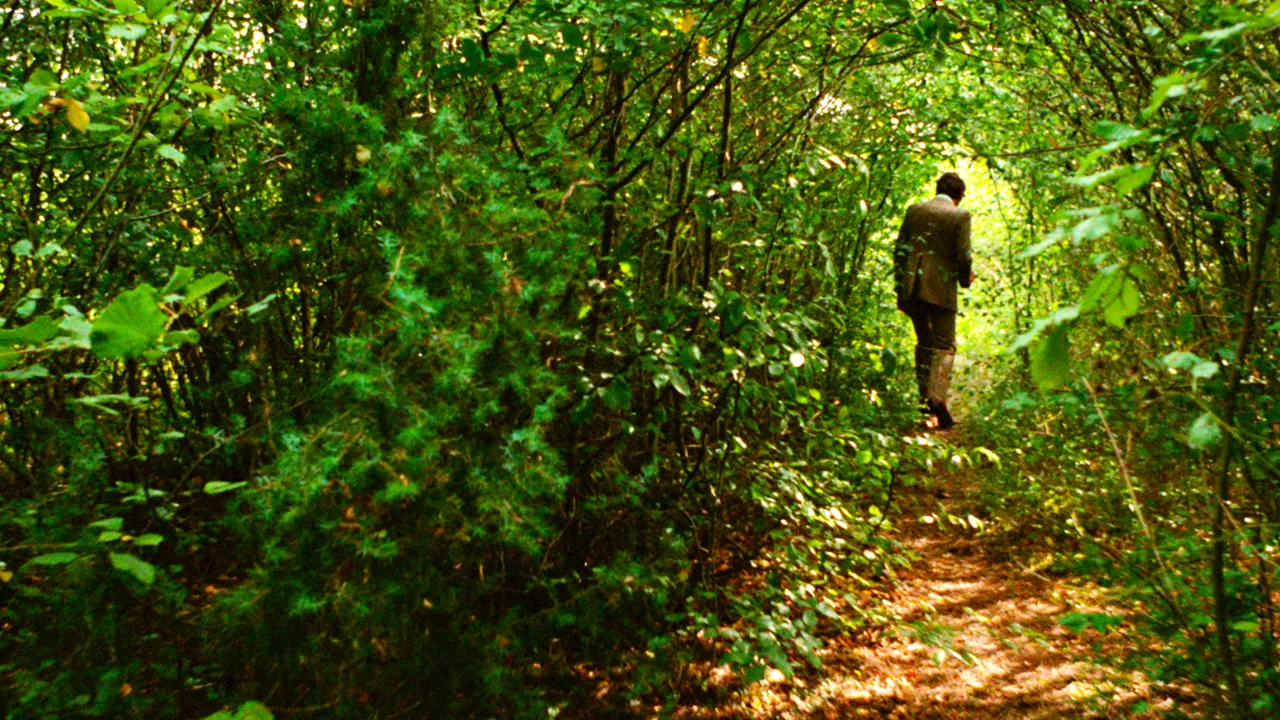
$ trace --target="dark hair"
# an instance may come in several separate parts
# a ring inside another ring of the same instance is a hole
[[[956,200],[960,199],[965,195],[966,186],[964,182],[956,172],[946,172],[938,180],[936,186],[936,192],[939,194],[944,194]]]

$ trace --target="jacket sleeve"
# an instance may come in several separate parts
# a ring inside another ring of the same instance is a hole
[[[970,279],[973,265],[972,261],[970,236],[971,230],[971,215],[966,212],[961,219],[957,227],[956,244],[957,268],[960,286],[967,289],[971,284]]]
[[[910,254],[910,249],[909,215],[903,219],[894,248],[894,288],[897,295],[902,296],[908,289],[908,266]]]

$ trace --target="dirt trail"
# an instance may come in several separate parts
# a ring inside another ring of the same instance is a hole
[[[1167,687],[1156,693],[1137,673],[1127,674],[1093,663],[1089,658],[1123,640],[1114,634],[1106,639],[1090,630],[1077,636],[1057,622],[1065,612],[1097,612],[1104,601],[1099,591],[1071,577],[1047,577],[1021,565],[1016,548],[999,548],[970,527],[951,522],[946,516],[965,518],[981,511],[968,507],[972,470],[941,469],[933,486],[904,499],[904,510],[893,535],[918,556],[886,598],[891,613],[904,619],[906,629],[895,636],[874,638],[832,637],[823,651],[824,670],[788,680],[777,674],[716,709],[676,713],[679,718],[771,718],[805,720],[866,717],[971,720],[1156,717],[1172,704]],[[939,518],[939,505],[947,512]]]

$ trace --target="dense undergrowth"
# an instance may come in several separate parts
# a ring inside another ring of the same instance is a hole
[[[926,194],[940,166],[971,169],[980,278],[975,304],[992,329],[977,345],[1014,351],[996,361],[983,443],[1005,459],[988,490],[992,507],[1042,518],[1034,530],[1080,543],[1083,569],[1131,590],[1173,655],[1144,658],[1152,670],[1202,683],[1242,713],[1268,713],[1274,692],[1275,270],[1273,239],[1280,199],[1274,42],[1280,8],[1268,3],[735,2],[233,2],[13,1],[0,10],[0,264],[0,702],[9,717],[202,717],[223,708],[325,717],[547,717],[581,694],[582,668],[626,668],[627,693],[662,703],[677,697],[686,668],[709,653],[750,679],[816,659],[819,625],[882,620],[833,579],[875,576],[903,558],[880,534],[896,488],[922,472],[931,451],[898,435],[912,423],[906,331],[889,301],[888,252],[903,207]],[[764,583],[735,582],[767,564]]]

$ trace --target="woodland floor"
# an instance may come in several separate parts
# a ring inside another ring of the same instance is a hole
[[[765,682],[722,696],[724,701],[680,708],[674,716],[685,719],[758,718],[801,720],[868,717],[968,720],[1161,717],[1177,697],[1185,703],[1192,698],[1176,688],[1151,686],[1139,673],[1126,673],[1093,661],[1102,654],[1119,655],[1126,641],[1120,634],[1104,637],[1091,630],[1076,635],[1059,624],[1059,617],[1068,612],[1100,612],[1107,607],[1102,590],[1070,575],[1047,576],[1034,570],[1037,547],[1016,547],[957,521],[983,512],[970,504],[976,469],[947,467],[902,502],[903,512],[892,535],[917,556],[882,598],[890,615],[901,618],[906,631],[830,637],[822,653],[823,669],[787,679],[775,670]],[[957,447],[965,444],[959,428],[944,439]]]

